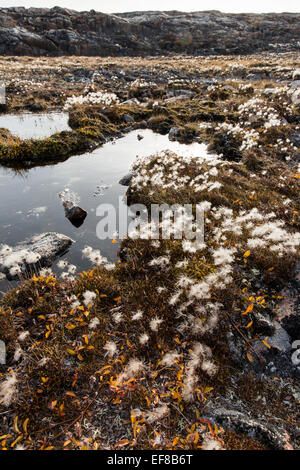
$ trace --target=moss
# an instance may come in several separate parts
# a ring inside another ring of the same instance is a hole
[[[162,134],[167,134],[170,130],[171,128],[174,123],[174,121],[171,116],[170,116],[166,114],[157,114],[153,116],[148,120],[148,124],[149,128],[153,130]]]
[[[219,132],[215,132],[208,145],[208,150],[215,152],[218,154],[223,154],[226,159],[232,161],[240,161],[242,158],[242,153],[240,147],[242,143],[242,139],[231,135],[226,133]]]
[[[73,130],[71,131],[64,131],[42,140],[38,139],[22,140],[15,138],[6,130],[2,130],[0,137],[0,161],[3,163],[9,162],[38,160],[40,164],[45,160],[52,160],[59,159],[63,156],[69,156],[95,147],[111,137],[120,136],[123,130],[127,126],[123,118],[124,114],[129,114],[133,116],[135,120],[141,120],[145,118],[149,115],[149,111],[138,107],[113,107],[104,109],[99,106],[77,106],[70,112],[69,123]]]
[[[222,438],[224,442],[226,450],[252,450],[257,451],[262,450],[266,451],[267,450],[271,450],[269,447],[255,440],[250,438],[244,434],[238,434],[232,431],[226,431],[222,434]]]
[[[180,275],[190,277],[200,282],[215,269],[210,251],[187,255],[179,240],[161,240],[159,247],[146,240],[122,240],[120,262],[113,271],[96,268],[78,275],[74,281],[63,282],[53,277],[33,277],[7,293],[0,302],[0,338],[7,343],[7,366],[0,365],[0,375],[15,369],[18,379],[18,392],[1,423],[1,436],[7,435],[3,447],[13,448],[17,439],[26,448],[105,448],[116,449],[120,442],[125,448],[156,449],[155,439],[159,435],[161,449],[190,449],[201,448],[203,433],[210,432],[203,408],[208,399],[215,400],[233,394],[248,406],[251,415],[258,418],[262,416],[275,425],[282,420],[289,431],[297,426],[296,399],[292,403],[288,420],[285,402],[287,393],[278,381],[260,380],[233,362],[225,337],[228,332],[237,334],[233,325],[237,325],[250,342],[258,337],[255,327],[247,327],[255,312],[273,316],[278,304],[278,292],[290,277],[298,256],[280,258],[266,250],[257,250],[244,258],[243,239],[236,233],[227,236],[227,246],[240,246],[230,282],[224,290],[214,289],[212,299],[224,305],[215,333],[208,331],[203,340],[211,349],[214,360],[220,369],[212,380],[203,370],[197,370],[198,384],[194,399],[191,403],[185,403],[182,398],[184,369],[195,340],[191,327],[182,330],[182,318],[188,322],[191,315],[205,324],[205,313],[195,305],[187,305],[184,317],[179,315],[177,304],[170,302]],[[130,202],[144,203],[148,208],[152,203],[188,204],[206,200],[214,206],[231,208],[234,214],[256,208],[264,214],[275,212],[291,233],[299,228],[299,182],[293,162],[286,164],[283,156],[273,146],[278,138],[286,138],[294,128],[294,124],[260,133],[258,147],[241,153],[239,138],[230,138],[215,129],[219,122],[238,122],[237,108],[254,92],[249,89],[229,95],[222,85],[217,93],[209,95],[205,85],[188,81],[184,84],[198,93],[191,100],[162,102],[153,107],[153,99],[164,97],[167,91],[166,85],[148,90],[151,98],[147,106],[78,106],[70,111],[71,132],[61,133],[44,140],[20,141],[5,130],[0,130],[1,158],[5,157],[16,165],[23,160],[36,160],[36,164],[43,164],[55,155],[62,159],[103,142],[107,137],[119,134],[129,126],[124,120],[124,113],[133,116],[135,128],[147,121],[147,127],[166,134],[173,125],[179,128],[179,140],[189,142],[199,138],[210,143],[210,148],[233,160],[219,167],[217,179],[222,185],[218,190],[197,193],[188,185],[179,190],[147,186],[140,190],[129,187],[128,194]],[[215,57],[206,59],[207,69],[201,69],[201,79],[227,73],[246,76],[248,68],[258,66],[258,60],[240,58],[237,68],[230,69],[230,61]],[[85,85],[62,81],[60,71],[43,103],[62,105],[69,93],[81,93]],[[226,449],[266,449],[264,445],[246,436],[219,429],[217,437],[223,441]],[[154,424],[130,413],[138,408],[145,413],[164,403],[170,407],[168,415]],[[120,383],[120,376],[129,360],[137,358],[147,363],[147,370],[128,378],[125,383]],[[140,67],[174,68],[175,58],[141,60]],[[10,102],[11,110],[35,105],[34,92],[32,97],[17,95]],[[201,176],[211,168],[204,163],[200,174],[198,165],[192,162],[180,170],[182,175]],[[186,74],[194,73],[199,65],[181,58],[175,61],[177,69]],[[150,261],[167,253],[170,259],[170,270],[148,265]],[[164,367],[161,362],[165,354],[174,350],[179,351],[179,359],[170,367]],[[99,68],[99,59],[79,58],[71,73],[83,62],[92,68]],[[120,99],[127,99],[131,93],[143,97],[141,90],[130,91],[123,84],[118,92]],[[211,220],[207,228],[207,243],[213,243],[217,223]],[[95,302],[87,306],[83,303],[85,290],[96,292]],[[254,302],[253,312],[241,317],[251,300],[263,297],[265,303]],[[154,332],[149,326],[155,316],[163,320],[163,327]],[[116,344],[116,354],[111,358],[104,347],[111,341]],[[241,339],[241,360],[247,361],[248,344]],[[54,89],[57,82],[66,89],[65,97],[55,96]],[[24,352],[17,363],[13,358],[19,345]],[[133,321],[132,316],[139,310],[144,311],[140,322]],[[145,331],[150,337],[143,346],[138,339]],[[128,59],[114,58],[126,71]],[[20,343],[19,334],[25,331],[29,332],[27,339]],[[188,258],[187,266],[178,267],[177,262]],[[195,445],[195,429],[200,433],[199,442]],[[150,171],[155,163],[155,157],[145,170]],[[108,89],[115,92],[115,84],[107,83]],[[181,298],[183,303],[189,300],[184,291]],[[13,422],[18,415],[19,433]],[[27,432],[23,422],[29,418]],[[102,67],[114,67],[110,61]],[[74,307],[74,295],[80,305]],[[98,327],[89,327],[94,319]],[[259,132],[260,122],[253,124]],[[264,405],[259,396],[267,398]],[[166,175],[172,170],[166,165]],[[209,126],[198,126],[205,121]]]

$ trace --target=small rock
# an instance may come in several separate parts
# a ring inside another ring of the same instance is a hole
[[[170,141],[174,141],[178,135],[179,134],[179,130],[178,127],[172,127],[169,132],[169,133],[168,137]]]
[[[130,123],[134,122],[134,118],[131,116],[127,114],[123,114],[122,118],[126,123]]]
[[[261,334],[267,336],[273,335],[275,333],[275,329],[276,329],[275,325],[272,321],[268,315],[263,315],[258,312],[254,314],[254,325],[256,333]]]
[[[300,80],[296,80],[292,82],[291,83],[289,86],[291,89],[296,89],[300,87]]]
[[[291,96],[292,103],[296,105],[299,105],[300,103],[300,89],[297,89]]]
[[[177,96],[176,96],[169,98],[165,100],[165,103],[173,103],[177,101],[180,101],[189,100],[190,97],[186,95],[179,95]]]
[[[66,201],[63,204],[65,211],[65,215],[76,228],[80,227],[83,223],[84,221],[87,216],[87,211],[86,211],[80,207],[75,205],[72,202]]]
[[[120,185],[125,186],[129,186],[131,181],[134,176],[134,174],[130,173],[121,178],[121,180],[119,182]]]
[[[296,69],[293,73],[293,77],[292,75],[293,80],[298,80],[300,77],[300,69]]]
[[[273,335],[269,336],[266,340],[270,347],[275,350],[274,352],[286,353],[291,351],[291,344],[290,337],[286,331],[279,323],[275,321],[274,323],[275,331]],[[253,346],[259,355],[260,354],[268,353],[269,350],[266,347],[261,341],[253,342]]]
[[[291,140],[294,146],[295,145],[296,147],[300,147],[300,134],[292,134],[291,136]]]

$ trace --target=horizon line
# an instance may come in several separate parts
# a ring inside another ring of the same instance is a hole
[[[261,12],[249,11],[237,12],[217,10],[213,9],[209,10],[194,10],[188,11],[172,9],[168,10],[139,10],[111,12],[106,12],[98,10],[93,9],[87,10],[79,10],[74,8],[70,8],[57,5],[50,7],[35,7],[37,6],[30,7],[26,7],[22,5],[17,6],[0,6],[0,10],[5,9],[24,8],[26,10],[31,9],[42,10],[51,10],[56,8],[60,8],[64,10],[73,11],[80,13],[96,11],[94,12],[99,13],[110,15],[126,14],[139,13],[150,13],[155,12],[168,13],[172,12],[177,13],[186,13],[190,14],[197,13],[216,13],[238,15],[242,15],[253,14],[257,15],[270,14],[300,14],[300,11],[279,11],[281,12],[273,11],[267,11]]]

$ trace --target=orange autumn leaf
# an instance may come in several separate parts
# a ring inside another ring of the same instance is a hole
[[[122,447],[129,444],[130,442],[130,441],[126,439],[123,439],[119,441],[115,444],[115,447]]]
[[[248,351],[247,353],[247,357],[250,362],[253,362],[253,357],[252,356]]]
[[[269,349],[271,349],[271,346],[270,345],[266,340],[265,338],[263,341],[262,339],[263,344]]]
[[[246,315],[252,311],[254,307],[254,304],[250,304],[247,308],[242,314],[242,315]]]

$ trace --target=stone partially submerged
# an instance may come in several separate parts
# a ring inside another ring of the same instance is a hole
[[[84,221],[87,216],[87,212],[79,206],[80,198],[78,194],[68,188],[66,188],[58,194],[59,197],[62,202],[65,211],[65,215],[72,224],[77,228],[81,226],[84,222]]]
[[[65,215],[72,224],[73,225],[78,228],[82,225],[84,221],[87,216],[87,211],[76,205],[75,205],[70,201],[64,201],[63,204],[65,211]]]
[[[47,232],[35,236],[20,243],[14,247],[3,246],[0,252],[0,272],[4,273],[8,280],[16,280],[33,274],[43,267],[49,267],[59,255],[61,255],[66,252],[69,247],[73,242],[73,240],[65,235],[54,232]]]
[[[120,179],[119,184],[123,186],[129,186],[131,181],[134,176],[134,174],[133,173],[129,173],[127,174],[123,177]]]

